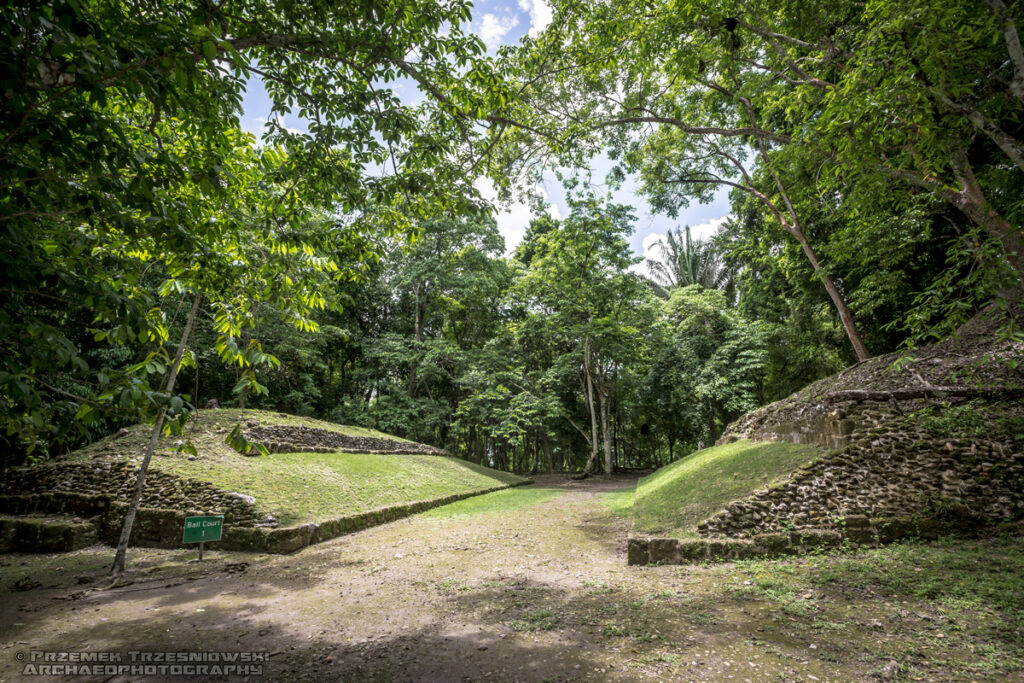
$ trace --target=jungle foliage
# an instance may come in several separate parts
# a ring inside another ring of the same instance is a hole
[[[995,0],[840,1],[632,0],[553,2],[553,22],[544,32],[490,54],[468,28],[472,6],[463,0],[334,3],[64,1],[4,3],[0,55],[0,219],[3,223],[0,394],[3,465],[56,456],[133,421],[166,418],[173,430],[212,397],[224,405],[263,407],[366,426],[447,448],[460,457],[508,470],[592,470],[661,464],[714,441],[731,419],[862,358],[945,335],[986,303],[1019,298],[1024,264],[1024,59],[1018,34],[1021,5]],[[724,186],[731,189],[732,215],[712,241],[693,240],[684,225],[666,237],[660,259],[643,267],[626,242],[635,227],[631,208],[575,188],[566,218],[537,217],[511,256],[473,182],[487,174],[507,197],[555,169],[585,173],[600,153],[614,159],[613,184],[633,173],[652,207],[670,216]],[[241,96],[250,78],[261,80],[275,108],[259,141],[239,126]],[[424,101],[409,106],[394,91],[397,81],[415,84]],[[276,115],[295,114],[307,124],[304,132],[286,128]]]

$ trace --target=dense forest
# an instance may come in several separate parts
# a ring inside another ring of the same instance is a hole
[[[555,1],[547,29],[492,51],[470,30],[471,3],[461,0],[333,3],[67,1],[4,4],[0,144],[3,236],[0,383],[3,466],[57,457],[142,418],[187,436],[189,415],[208,404],[264,408],[370,427],[445,448],[454,455],[509,471],[596,471],[661,465],[714,440],[740,415],[862,359],[941,338],[987,304],[1016,300],[1024,270],[1024,57],[1017,29],[1021,7],[1001,0],[577,2]],[[652,208],[669,216],[728,187],[731,216],[712,239],[696,239],[680,224],[646,263],[629,248],[636,214],[605,191],[633,177]],[[505,199],[527,196],[552,172],[565,181],[571,211],[559,220],[538,212],[522,242],[507,253],[492,208],[479,194],[476,180],[489,177]],[[242,93],[255,78],[264,85],[277,113],[300,115],[307,129],[295,131],[271,116],[259,140],[240,126]],[[603,154],[615,163],[608,179],[587,174]],[[414,85],[421,99],[400,98],[397,85]]]

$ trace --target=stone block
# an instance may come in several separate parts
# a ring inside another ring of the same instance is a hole
[[[180,547],[184,526],[185,514],[174,510],[151,508],[139,508],[132,529],[132,533],[130,543],[134,545],[144,545],[152,547],[173,548]]]
[[[304,525],[302,526],[276,529],[268,533],[266,548],[267,552],[281,554],[285,554],[293,552],[309,545],[311,530],[310,525]]]
[[[751,540],[747,539],[733,539],[729,541],[729,548],[728,555],[730,559],[752,559],[766,554],[765,551]]]
[[[701,562],[708,559],[708,541],[702,539],[698,540],[678,541],[677,548],[680,562],[685,563]]]
[[[919,538],[927,540],[934,540],[948,533],[948,527],[943,523],[933,519],[922,518],[915,521],[916,534]]]
[[[632,537],[628,539],[627,550],[627,565],[645,565],[649,563],[649,556],[648,539],[644,538]]]
[[[887,517],[875,519],[875,526],[878,532],[878,541],[881,543],[887,543],[916,535],[916,530],[913,520],[908,518],[896,517]]]
[[[39,525],[37,542],[34,548],[27,548],[23,550],[32,550],[43,553],[51,553],[66,552],[72,550],[74,545],[74,533],[69,524],[47,523]]]
[[[877,535],[874,528],[870,526],[864,527],[855,526],[845,528],[842,533],[843,537],[853,543],[863,545],[871,545],[877,543]]]
[[[754,536],[753,541],[760,547],[770,554],[784,554],[789,552],[791,548],[790,536],[786,533],[763,533]]]
[[[864,528],[872,526],[870,520],[866,515],[858,514],[845,515],[843,519],[843,524],[847,529],[856,528]]]
[[[29,552],[38,545],[39,533],[40,525],[34,520],[15,520],[12,545],[16,551]]]
[[[652,564],[677,564],[679,560],[678,549],[678,543],[676,539],[666,538],[654,538],[649,540],[649,562]]]
[[[246,527],[224,527],[223,540],[213,545],[226,550],[237,550],[257,552],[266,551],[268,533],[265,529]]]
[[[716,560],[729,559],[731,550],[731,541],[723,539],[713,539],[708,541],[707,546],[708,558],[711,560]]]
[[[344,518],[340,519],[330,520],[320,523],[318,531],[318,537],[319,541],[329,540],[338,537],[344,533]]]
[[[0,552],[11,552],[15,550],[14,542],[16,527],[16,520],[8,519],[0,519]]]
[[[798,545],[807,550],[818,548],[833,548],[837,547],[841,544],[843,537],[839,532],[833,530],[823,529],[810,529],[800,532],[799,537]]]

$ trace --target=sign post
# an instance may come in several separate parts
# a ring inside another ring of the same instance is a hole
[[[183,543],[199,543],[198,561],[202,561],[205,542],[218,541],[222,539],[224,515],[215,515],[213,516],[198,516],[186,517],[183,535]]]

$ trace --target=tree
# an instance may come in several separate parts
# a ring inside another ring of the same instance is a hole
[[[646,322],[648,290],[642,281],[625,271],[634,261],[624,237],[632,231],[632,216],[627,206],[605,204],[591,197],[572,201],[570,215],[560,225],[541,236],[526,275],[513,287],[513,295],[522,301],[532,321],[523,326],[529,329],[543,329],[547,343],[559,350],[554,365],[573,368],[579,379],[580,390],[590,426],[589,433],[579,430],[590,445],[590,453],[583,472],[589,474],[603,442],[605,475],[611,475],[612,468],[611,402],[620,368],[634,354],[640,352],[641,327]]]
[[[511,147],[542,146],[563,165],[582,165],[587,157],[606,147],[631,170],[638,171],[655,208],[673,215],[693,199],[707,200],[716,187],[732,187],[756,197],[775,220],[796,240],[837,310],[858,359],[870,356],[841,290],[809,240],[804,222],[792,203],[788,186],[774,161],[776,147],[793,143],[793,131],[776,128],[764,115],[764,77],[743,67],[764,53],[763,45],[744,43],[735,36],[736,24],[717,3],[656,5],[620,0],[581,11],[575,2],[557,5],[553,22],[538,40],[525,46],[522,56],[522,107],[531,124],[509,143]],[[759,182],[747,158],[754,155],[763,178]],[[517,157],[534,158],[512,152],[508,164],[517,167]]]
[[[16,3],[0,9],[4,27],[0,55],[6,95],[0,107],[0,157],[5,171],[0,193],[7,247],[0,255],[7,293],[0,325],[5,347],[0,389],[8,432],[43,426],[49,405],[70,403],[83,419],[114,403],[140,417],[188,407],[169,381],[162,391],[150,388],[148,375],[173,377],[185,359],[185,334],[172,362],[166,349],[168,310],[181,296],[213,305],[222,358],[248,367],[267,358],[256,339],[239,349],[237,332],[248,325],[253,301],[276,301],[295,325],[310,332],[315,326],[306,313],[324,304],[321,294],[309,288],[312,273],[335,270],[337,276],[356,277],[373,254],[359,250],[348,264],[331,261],[319,240],[362,245],[366,231],[411,235],[414,219],[451,205],[465,206],[474,194],[450,141],[469,147],[477,135],[466,115],[486,108],[496,77],[482,56],[483,45],[460,28],[469,17],[469,3],[406,2],[386,7],[329,3],[199,4],[169,1],[144,6],[99,2]],[[65,310],[84,304],[99,341],[128,345],[137,358],[117,373],[90,368],[63,322]],[[274,104],[261,151],[238,127],[239,102],[247,79],[259,77]],[[428,103],[416,109],[404,105],[384,83],[406,78],[424,90]],[[340,219],[311,240],[301,233],[314,208]],[[296,111],[309,132],[294,132],[278,118]],[[149,280],[166,278],[154,296]],[[472,81],[461,80],[463,66],[473,71]],[[81,392],[67,391],[69,373]],[[121,550],[113,571],[124,569]]]
[[[733,288],[732,274],[722,261],[711,242],[691,239],[690,226],[685,226],[684,232],[668,230],[664,239],[658,241],[656,245],[662,253],[658,259],[646,259],[645,263],[651,275],[661,284],[673,288],[697,284],[709,289],[722,289],[730,299]]]
[[[513,149],[541,150],[569,166],[605,149],[628,170],[638,171],[654,206],[671,214],[689,201],[705,199],[714,186],[729,186],[756,199],[762,211],[796,241],[837,312],[857,357],[864,358],[868,349],[855,318],[868,325],[871,319],[849,305],[856,296],[842,267],[825,252],[813,200],[836,206],[857,223],[886,222],[907,203],[917,212],[924,203],[946,202],[977,227],[979,237],[954,247],[957,271],[974,270],[963,305],[987,290],[1009,300],[1020,296],[1023,241],[1018,194],[1024,157],[1019,79],[1024,72],[1017,29],[1020,7],[995,1],[919,0],[908,3],[829,3],[700,0],[681,3],[640,3],[618,0],[601,4],[556,3],[553,22],[546,33],[522,49],[522,108],[532,125],[517,132]],[[950,284],[938,269],[923,305],[950,290]],[[865,229],[857,248],[873,245]],[[996,248],[964,246],[980,241]]]
[[[412,329],[414,349],[423,345],[429,310],[434,302],[444,298],[462,300],[454,290],[467,286],[477,266],[484,264],[476,255],[492,255],[503,251],[504,243],[491,216],[484,215],[479,217],[463,217],[447,216],[430,219],[424,223],[421,236],[407,249],[408,253],[392,259],[399,265],[390,283],[400,297],[407,297],[412,309]],[[417,395],[417,360],[413,359],[410,363],[407,392],[412,399]]]
[[[748,321],[729,309],[723,293],[696,285],[676,289],[665,306],[671,329],[671,338],[679,364],[667,369],[678,386],[684,388],[691,411],[701,417],[700,423],[686,425],[691,429],[684,438],[692,443],[700,440],[711,445],[731,420],[760,405],[763,393],[760,385],[763,380],[767,358],[766,332],[764,325]]]

